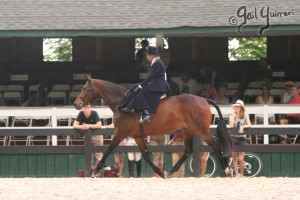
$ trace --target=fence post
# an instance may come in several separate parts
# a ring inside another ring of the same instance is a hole
[[[193,138],[193,155],[192,153],[193,159],[192,167],[193,169],[193,176],[196,177],[200,177],[200,137],[197,135],[196,134]]]
[[[91,175],[91,167],[92,151],[92,144],[91,140],[92,136],[91,135],[92,131],[90,130],[86,131],[84,131],[84,158],[85,162],[84,167],[84,176],[86,177],[90,177]]]

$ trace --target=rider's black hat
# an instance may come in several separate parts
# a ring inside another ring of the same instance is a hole
[[[149,46],[148,45],[146,54],[153,55],[158,55],[158,48],[155,46]]]

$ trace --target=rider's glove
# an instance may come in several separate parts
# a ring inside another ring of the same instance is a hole
[[[139,86],[137,87],[133,90],[136,94],[138,92],[142,89],[141,85],[137,85]]]

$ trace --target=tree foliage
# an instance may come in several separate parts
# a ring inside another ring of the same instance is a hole
[[[68,38],[48,38],[44,39],[44,61],[55,61],[62,62],[66,61],[68,62],[72,61],[72,39]]]
[[[236,46],[232,47],[231,48],[229,44],[229,60],[258,60],[261,58],[266,58],[267,56],[267,38],[265,37],[244,37],[240,38],[229,38],[229,42],[233,42],[234,41],[234,39],[237,44]]]

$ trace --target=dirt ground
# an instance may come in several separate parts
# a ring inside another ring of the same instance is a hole
[[[160,200],[167,200],[180,199],[184,200],[205,199],[203,200],[212,199],[216,200],[223,199],[249,199],[253,200],[260,199],[282,199],[286,200],[295,199],[300,200],[300,178],[266,178],[261,177],[257,178],[173,178],[169,179],[153,178],[4,178],[0,179],[0,199],[33,200],[44,200],[61,199],[65,200],[97,199],[113,200],[117,199]]]

